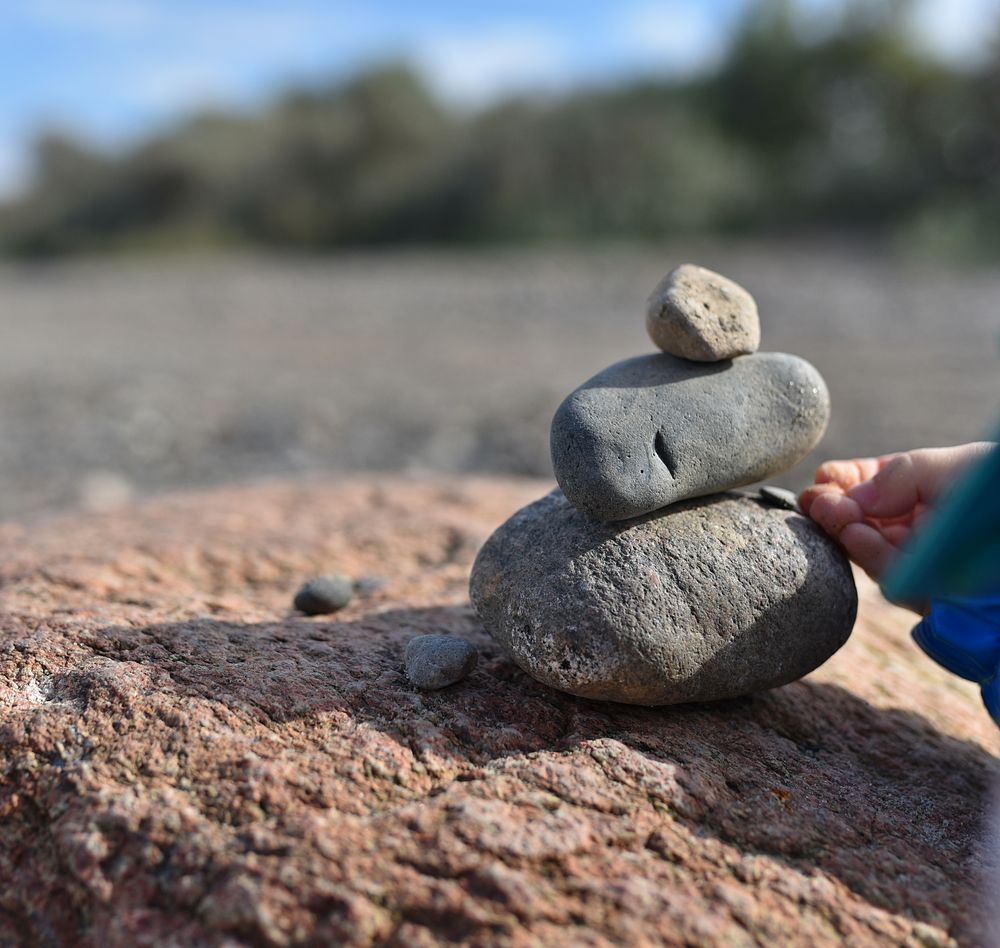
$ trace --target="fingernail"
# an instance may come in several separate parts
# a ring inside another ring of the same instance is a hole
[[[857,503],[863,509],[868,509],[876,502],[878,494],[878,489],[873,480],[868,480],[852,487],[848,492],[848,496]]]

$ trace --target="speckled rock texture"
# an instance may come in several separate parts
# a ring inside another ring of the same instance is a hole
[[[685,359],[706,362],[716,362],[755,352],[760,344],[761,332],[756,302],[748,291],[727,277],[693,264],[682,264],[670,272],[658,285],[647,302],[646,325],[650,338],[662,351]]]
[[[610,365],[571,393],[558,408],[551,426],[550,442],[554,474],[567,498],[582,511],[599,520],[612,521],[640,516],[684,499],[714,493],[758,481],[788,469],[804,457],[821,438],[829,418],[829,396],[823,379],[812,365],[797,356],[778,353],[759,353],[718,364],[698,364],[662,354],[635,357]]]
[[[465,596],[474,553],[498,523],[549,488],[536,482],[367,480],[333,484],[251,487],[161,500],[113,514],[63,517],[0,527],[0,940],[5,946],[478,945],[699,945],[984,944],[982,873],[996,879],[1000,868],[987,862],[984,824],[999,741],[973,687],[934,667],[908,640],[911,617],[886,605],[864,584],[859,624],[849,643],[809,679],[752,697],[708,706],[651,709],[587,701],[547,689],[519,670],[482,631]],[[405,681],[402,659],[406,641],[428,631],[463,635],[480,648],[480,665],[467,679],[444,691],[421,693]],[[330,620],[289,615],[289,598],[304,576],[328,572],[388,577]]]
[[[770,506],[758,498],[724,494],[681,504],[637,520],[613,524],[598,523],[575,509],[558,489],[518,512],[497,530],[478,554],[471,577],[471,598],[486,628],[523,669],[545,684],[584,697],[646,705],[662,705],[736,697],[795,681],[820,665],[847,641],[856,617],[857,597],[851,569],[845,556],[820,527],[801,515]]]

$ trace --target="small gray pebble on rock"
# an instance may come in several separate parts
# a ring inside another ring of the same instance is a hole
[[[762,501],[771,506],[798,512],[801,512],[798,501],[797,495],[792,491],[787,489],[769,485],[765,485],[760,488],[758,492]]]
[[[455,683],[467,676],[477,666],[478,652],[472,644],[460,637],[443,634],[425,634],[413,638],[406,645],[404,657],[406,675],[412,684],[421,689],[428,690],[440,689]]]
[[[383,589],[389,584],[390,580],[386,577],[374,575],[368,575],[358,578],[354,583],[354,591],[361,596],[369,596]]]
[[[318,615],[331,613],[343,608],[352,600],[355,586],[349,577],[341,575],[319,576],[309,580],[296,593],[293,604],[295,609],[309,615]]]
[[[829,395],[822,377],[811,364],[796,356],[779,353],[756,353],[726,363],[700,364],[662,354],[634,357],[607,367],[564,399],[553,420],[550,441],[554,472],[561,489],[574,505],[597,520],[614,521],[642,515],[682,500],[753,483],[788,469],[804,457],[820,440],[829,419]]]
[[[649,336],[662,351],[685,359],[703,362],[716,362],[755,352],[760,344],[760,329],[757,305],[750,293],[734,281],[705,268],[691,264],[684,264],[671,271],[657,287],[648,300],[646,323]]]
[[[583,515],[557,490],[516,513],[491,536],[478,555],[471,577],[470,595],[485,628],[523,670],[545,684],[582,697],[645,705],[660,705],[731,698],[789,683],[822,664],[847,641],[856,617],[857,597],[852,571],[842,551],[814,522],[796,513],[763,505],[755,498],[726,494],[680,504],[660,513],[622,524],[601,524]]]

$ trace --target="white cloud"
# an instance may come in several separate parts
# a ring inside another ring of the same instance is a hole
[[[570,70],[564,41],[557,35],[534,27],[510,25],[474,33],[432,35],[418,40],[412,53],[417,63],[438,90],[452,100],[468,104],[478,104],[496,97],[501,93],[532,88],[560,86],[569,79]]]
[[[205,3],[199,6],[180,5],[164,0],[14,0],[17,5],[3,12],[50,29],[90,34],[111,40],[127,37],[205,47],[213,44],[216,58],[245,57],[244,47],[248,44],[257,51],[273,50],[272,56],[311,39],[324,29],[330,31],[332,25],[362,21],[358,11],[337,3],[298,2],[260,6],[244,5],[238,8]]]
[[[254,78],[306,66],[317,59],[326,62],[334,8],[288,7],[280,8],[245,8],[239,12],[207,7],[181,15],[181,11],[161,10],[155,28],[156,42],[154,51],[116,65],[129,71],[129,81],[120,94],[131,104],[161,112],[176,112],[193,105],[225,102],[255,91]]]
[[[918,42],[931,53],[945,60],[959,65],[976,63],[990,51],[992,45],[998,38],[1000,23],[1000,0],[919,0],[913,12],[913,29]]]
[[[26,0],[14,8],[14,12],[20,17],[50,28],[93,32],[105,35],[117,36],[144,31],[154,25],[161,12],[157,5],[147,0],[75,0]]]
[[[659,71],[685,74],[709,68],[721,56],[730,37],[732,23],[710,5],[669,0],[661,3],[642,3],[626,9],[621,17],[618,38],[621,43],[637,61],[636,65],[643,68],[653,66]]]
[[[157,111],[174,112],[194,104],[201,106],[224,100],[232,90],[233,78],[223,64],[200,61],[153,62],[136,76],[129,86],[126,96],[132,102]]]
[[[241,60],[282,58],[304,47],[310,47],[323,32],[330,33],[339,18],[333,5],[322,8],[291,5],[261,9],[246,8],[237,13],[219,9],[204,8],[184,18],[184,25],[177,25],[190,42],[202,49],[211,48],[217,58],[231,58]]]
[[[724,16],[718,5],[672,0],[660,2],[641,2],[625,10],[621,20],[620,39],[642,61],[642,65],[654,65],[661,70],[683,73],[710,67],[724,51],[731,36],[734,22],[749,9],[747,0],[733,0]],[[977,63],[992,50],[1000,39],[1000,0],[916,0],[910,15],[912,34],[923,49],[944,61],[960,65]],[[797,27],[807,36],[821,36],[852,12],[852,0],[794,0]]]

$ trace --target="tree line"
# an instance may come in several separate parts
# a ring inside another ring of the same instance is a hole
[[[934,252],[985,256],[1000,250],[1000,56],[974,66],[946,65],[921,51],[906,28],[905,3],[859,3],[838,27],[819,36],[805,36],[787,1],[761,0],[746,18],[717,68],[696,78],[638,80],[554,96],[515,96],[470,115],[450,109],[405,65],[385,65],[328,88],[291,91],[255,114],[213,112],[198,115],[120,155],[107,155],[65,135],[47,134],[36,143],[33,187],[0,211],[0,248],[10,255],[41,256],[87,251],[208,245],[250,245],[314,250],[411,242],[425,243],[662,238],[691,233],[783,234],[822,230],[888,236]]]

